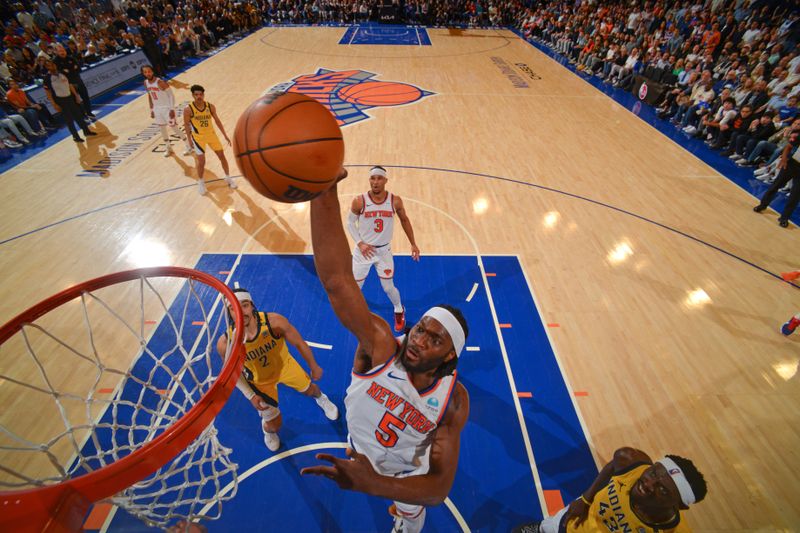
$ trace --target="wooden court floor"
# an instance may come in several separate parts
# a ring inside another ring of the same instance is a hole
[[[507,31],[429,31],[433,46],[350,46],[337,44],[345,28],[265,28],[175,78],[176,101],[189,101],[188,85],[202,83],[231,136],[238,116],[248,104],[267,89],[319,69],[368,71],[379,80],[405,82],[434,93],[410,105],[371,108],[368,119],[344,127],[350,178],[339,187],[344,198],[367,189],[366,165],[383,164],[389,168],[389,188],[404,198],[423,254],[518,254],[535,291],[546,322],[561,324],[550,333],[572,387],[590,394],[577,399],[599,465],[623,444],[643,449],[654,457],[673,452],[693,459],[706,476],[710,495],[686,515],[690,524],[699,531],[794,530],[800,528],[799,456],[800,340],[779,335],[778,326],[800,308],[800,291],[773,276],[800,267],[800,230],[780,230],[773,215],[754,215],[755,199],[601,93]],[[96,127],[102,134],[79,148],[69,138],[0,176],[3,194],[0,221],[1,322],[42,298],[79,281],[118,270],[154,264],[194,265],[202,252],[311,252],[307,207],[277,204],[260,197],[241,178],[236,192],[215,181],[204,198],[195,190],[192,157],[162,157],[158,135],[145,140],[150,120],[144,96],[104,117]],[[206,179],[222,177],[221,165],[210,154]],[[398,254],[410,251],[406,238],[398,230],[393,246]],[[103,176],[91,171],[110,154],[117,154]],[[529,77],[516,64],[524,64],[537,76]]]

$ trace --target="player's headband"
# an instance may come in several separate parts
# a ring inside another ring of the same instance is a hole
[[[465,344],[465,334],[461,325],[455,316],[447,309],[440,307],[431,307],[422,317],[430,317],[438,321],[448,332],[452,340],[457,357],[459,356]]]
[[[387,177],[387,173],[386,170],[380,167],[373,167],[370,171],[370,176],[377,175],[378,175],[382,177]]]
[[[671,458],[665,457],[657,461],[663,465],[675,483],[679,491],[682,501],[687,507],[695,503],[696,499],[693,491],[686,477],[678,465],[672,460]]]
[[[249,292],[245,289],[241,289],[241,288],[238,282],[234,282],[234,293],[240,303],[246,301],[250,301],[251,303],[255,302]]]

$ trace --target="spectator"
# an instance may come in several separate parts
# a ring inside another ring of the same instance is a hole
[[[766,112],[759,119],[751,121],[750,126],[744,131],[732,138],[728,147],[721,155],[728,156],[735,160],[740,159],[744,153],[750,153],[759,141],[766,140],[774,134],[776,130],[773,120],[773,114]]]
[[[0,123],[12,133],[13,133],[17,140],[25,144],[30,144],[30,138],[43,136],[44,133],[40,134],[34,130],[28,122],[20,114],[9,114],[4,105],[0,105]],[[29,135],[27,137],[21,133],[17,126],[21,127]]]
[[[45,134],[44,125],[52,125],[53,119],[47,108],[37,103],[31,101],[27,95],[19,86],[18,82],[12,79],[9,83],[9,89],[6,94],[6,100],[12,107],[15,113],[23,115],[30,124],[39,123],[41,127],[39,129],[41,134]]]

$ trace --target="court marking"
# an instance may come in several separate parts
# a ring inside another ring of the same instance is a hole
[[[475,294],[478,288],[478,283],[474,283],[472,289],[466,299],[466,302],[471,302],[471,301]]]
[[[547,516],[547,508],[542,486],[532,447],[530,438],[525,420],[517,394],[517,390],[506,348],[495,306],[479,247],[475,238],[461,222],[445,210],[414,198],[405,197],[406,200],[426,207],[443,215],[448,218],[460,228],[472,244],[486,294],[488,303],[507,376],[512,395],[512,399],[518,419],[531,471],[543,516]]]
[[[596,465],[600,466],[603,462],[598,454],[587,425],[580,409],[574,395],[569,395],[572,404],[590,451],[594,459]],[[544,330],[563,381],[568,391],[575,391],[569,379],[564,366],[553,339],[550,327],[545,327]],[[531,296],[536,310],[544,320],[543,309],[535,293],[525,268],[521,268],[522,273],[529,290]],[[524,265],[518,256],[518,260],[521,266]]]
[[[519,38],[582,81],[613,102],[620,108],[630,113],[677,146],[719,173],[717,177],[721,177],[734,184],[756,200],[761,200],[755,193],[745,187],[733,176],[728,176],[720,166],[705,156],[710,155],[728,162],[728,159],[706,147],[701,143],[693,145],[692,140],[682,135],[675,138],[664,132],[673,130],[667,128],[663,121],[649,121],[639,115],[639,111],[629,108],[619,96],[619,91],[623,91],[624,95],[634,97],[630,92],[615,88],[606,93],[604,89],[602,80],[598,80],[594,76],[582,75],[568,62],[568,58],[545,45],[527,40],[518,28],[510,27],[507,29],[514,33]],[[797,219],[798,214],[794,213],[790,220],[793,224],[798,225]],[[785,205],[785,199],[779,199],[778,207]],[[700,179],[714,176],[701,176],[686,176]],[[655,107],[647,104],[649,112],[654,112]],[[766,188],[760,193],[763,195]],[[772,208],[777,214],[777,209]],[[635,102],[641,105],[641,101]],[[695,148],[701,149],[697,152]],[[663,130],[659,125],[664,126]],[[755,179],[751,177],[747,179]]]
[[[682,231],[639,214],[574,193],[542,185],[505,177],[471,171],[434,167],[407,165],[394,165],[384,164],[386,168],[408,169],[447,173],[460,174],[507,182],[534,188],[566,196],[578,200],[585,201],[600,207],[604,207],[620,213],[657,226],[719,252],[760,271],[796,289],[800,289],[800,285],[791,282],[784,279],[777,273],[772,272],[746,259],[715,245]],[[196,182],[189,184],[150,193],[121,201],[80,213],[0,241],[0,246],[18,239],[73,220],[149,198],[172,192],[187,189],[196,189]],[[343,166],[357,168],[372,167],[374,164],[349,164]],[[224,177],[206,181],[207,184],[222,182]],[[252,235],[247,241],[252,241]]]
[[[259,38],[260,43],[272,48],[289,52],[314,55],[316,57],[338,57],[354,59],[360,58],[377,59],[407,59],[412,58],[420,60],[432,58],[463,57],[462,56],[478,55],[497,50],[509,46],[516,38],[505,36],[498,33],[494,37],[506,41],[498,46],[469,52],[435,55],[437,54],[427,54],[423,56],[409,55],[380,56],[374,55],[341,54],[327,53],[322,53],[317,51],[296,49],[278,46],[264,39],[276,33],[279,29],[290,28],[309,28],[312,26],[302,25],[287,25],[275,26],[267,25],[274,30]],[[434,34],[443,38],[452,37],[447,35]],[[430,28],[433,29],[441,29],[439,28]]]
[[[604,207],[647,223],[652,224],[712,249],[770,276],[796,289],[800,289],[800,285],[784,279],[777,273],[772,272],[746,259],[715,245],[682,231],[639,214],[577,194],[542,185],[500,176],[463,170],[435,167],[404,165],[394,165],[384,164],[386,168],[408,169],[468,175],[483,178],[507,182],[534,188],[566,196],[578,200],[585,201],[600,207]],[[18,239],[73,220],[149,198],[172,192],[187,189],[196,189],[196,182],[189,184],[183,185],[124,200],[83,212],[0,241],[0,246]],[[361,168],[374,166],[371,164],[349,164],[344,167]],[[206,181],[207,184],[224,181],[224,177]],[[241,177],[239,174],[231,177]],[[247,241],[252,241],[252,235]]]
[[[238,476],[238,483],[240,484],[252,475],[276,462],[294,455],[311,451],[323,449],[344,449],[348,448],[348,443],[332,442],[323,442],[297,447],[277,454],[254,465]],[[446,497],[443,503],[451,512],[453,516],[461,528],[461,531],[467,533],[471,531],[463,517],[449,497]],[[234,483],[228,483],[219,493],[220,497],[228,494],[234,487]],[[215,504],[212,502],[207,504],[201,509],[200,514],[204,514],[210,510]]]

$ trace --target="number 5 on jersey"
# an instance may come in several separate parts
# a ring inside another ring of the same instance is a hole
[[[378,426],[380,428],[375,430],[375,435],[378,442],[385,447],[390,448],[395,446],[399,437],[395,430],[395,428],[401,431],[406,427],[406,423],[388,411],[386,411]]]

